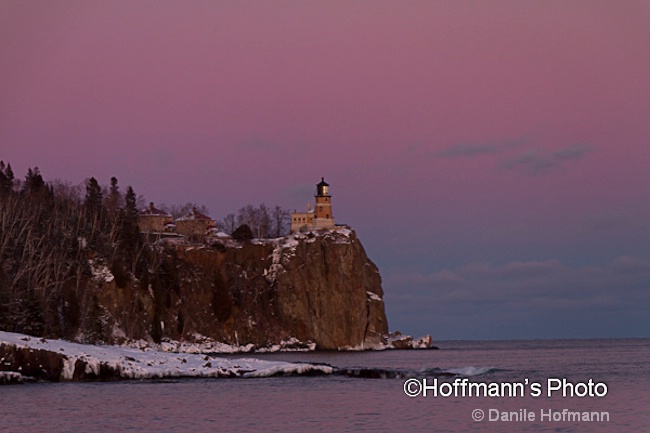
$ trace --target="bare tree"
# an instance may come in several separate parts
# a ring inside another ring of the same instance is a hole
[[[255,232],[256,218],[257,220],[256,209],[250,204],[246,206],[239,209],[237,216],[237,226],[245,225],[249,226],[253,232]]]
[[[250,205],[240,208],[236,218],[237,226],[245,225],[249,226],[254,236],[261,239],[271,237],[280,237],[287,233],[289,212],[283,209],[279,206],[276,206],[271,210],[263,203],[256,207]],[[225,222],[227,228],[230,223],[234,223],[234,214],[233,219]]]
[[[290,212],[277,205],[273,209],[271,213],[271,230],[274,237],[278,238],[284,236],[288,233],[290,225]]]
[[[230,213],[224,217],[223,224],[225,232],[231,235],[232,235],[236,228],[236,218],[234,214]]]
[[[209,215],[209,209],[204,205],[197,204],[197,203],[188,202],[181,205],[168,205],[164,203],[160,205],[160,209],[170,214],[175,219],[177,219],[186,216],[194,209],[203,214]]]
[[[268,237],[270,233],[271,217],[270,217],[268,209],[265,204],[262,203],[257,210],[257,237],[261,239]]]

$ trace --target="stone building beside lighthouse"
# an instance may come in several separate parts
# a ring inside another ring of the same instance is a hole
[[[332,209],[332,203],[329,188],[329,184],[324,181],[324,178],[321,178],[321,182],[316,185],[315,200],[315,205],[313,211],[309,203],[306,212],[293,212],[291,215],[291,232],[311,230],[326,229],[333,228],[335,225]]]

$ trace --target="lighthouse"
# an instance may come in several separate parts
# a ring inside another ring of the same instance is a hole
[[[320,183],[316,184],[315,205],[314,211],[316,219],[331,220],[333,226],[333,217],[331,200],[331,196],[329,192],[329,184],[325,182],[324,178],[322,178]]]
[[[315,205],[312,211],[309,206],[307,212],[292,212],[292,219],[291,232],[302,231],[316,229],[327,229],[335,226],[332,208],[332,199],[329,188],[329,184],[321,177],[321,182],[316,185],[315,197]]]

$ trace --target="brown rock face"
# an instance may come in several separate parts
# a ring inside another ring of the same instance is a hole
[[[0,371],[5,371],[18,372],[23,375],[37,379],[49,381],[58,381],[63,370],[65,355],[43,350],[37,350],[25,348],[17,348],[11,345],[0,344]]]
[[[280,262],[284,271],[278,271],[276,277],[275,311],[282,322],[298,339],[315,341],[318,348],[333,349],[349,346],[365,346],[378,343],[382,335],[388,332],[382,297],[381,279],[377,267],[368,259],[361,244],[353,233],[346,239],[335,232],[301,241],[294,249],[284,250]]]
[[[111,319],[129,338],[141,338],[149,334],[155,338],[190,339],[197,333],[230,344],[266,346],[293,338],[316,343],[318,349],[336,349],[346,347],[368,347],[380,342],[382,335],[388,332],[380,277],[377,267],[369,260],[354,231],[339,229],[315,235],[299,235],[281,239],[225,246],[189,248],[181,247],[168,251],[155,277],[149,282],[149,288],[121,288],[111,284],[106,286],[99,298]]]

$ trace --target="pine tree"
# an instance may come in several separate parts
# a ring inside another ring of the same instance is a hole
[[[94,177],[91,177],[87,183],[86,187],[86,191],[85,204],[87,210],[90,214],[94,216],[98,215],[101,211],[102,207],[102,193],[101,188],[97,181]]]
[[[86,222],[88,226],[89,233],[88,237],[89,242],[95,247],[99,247],[99,241],[102,235],[104,228],[104,212],[101,188],[97,181],[94,177],[91,177],[86,185],[86,193],[84,205],[85,210]]]
[[[46,190],[46,185],[38,167],[29,168],[26,176],[22,191],[23,193],[33,197],[39,195],[43,194]],[[7,171],[5,171],[5,175],[8,179]]]
[[[8,191],[6,190],[7,180],[5,172],[5,166],[4,161],[0,160],[0,200],[1,200],[8,196]]]
[[[12,193],[14,184],[14,174],[10,164],[9,163],[5,166],[3,161],[0,161],[0,200],[6,199]]]
[[[248,241],[252,239],[253,237],[253,233],[250,227],[246,224],[242,224],[234,231],[232,235],[233,239],[237,240],[238,241]]]
[[[10,190],[13,188],[14,179],[15,179],[13,170],[10,163],[8,163],[5,170],[6,181],[8,186]]]
[[[121,195],[119,191],[118,181],[116,177],[111,177],[110,183],[110,187],[108,195],[106,202],[106,206],[111,213],[115,213],[118,211],[120,203]]]
[[[124,206],[125,219],[128,224],[137,226],[138,211],[137,208],[137,198],[133,188],[129,185],[125,198],[125,208]]]
[[[118,247],[124,261],[132,265],[136,257],[136,253],[139,249],[141,245],[140,234],[138,224],[137,198],[133,188],[129,185],[125,197],[125,205],[121,212],[120,230]]]

